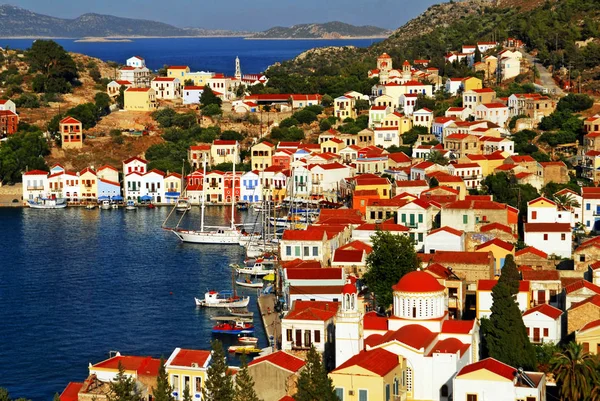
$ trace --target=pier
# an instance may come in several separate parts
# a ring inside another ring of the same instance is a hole
[[[275,305],[277,300],[276,295],[272,294],[262,294],[258,298],[258,306],[267,337],[271,347],[275,346],[276,348],[281,342],[281,322],[279,314],[275,309]]]

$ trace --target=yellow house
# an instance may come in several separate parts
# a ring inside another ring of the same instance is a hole
[[[206,378],[206,371],[211,359],[211,351],[195,350],[176,348],[165,363],[165,367],[175,399],[181,399],[184,389],[188,387],[192,399],[202,399],[202,391]]]
[[[372,174],[363,174],[355,178],[355,191],[372,190],[376,190],[380,199],[388,199],[392,197],[392,191],[390,182],[387,178],[381,177],[376,176]]]
[[[183,84],[186,75],[190,73],[190,70],[188,66],[169,66],[167,69],[167,77],[172,78],[178,78],[181,82]]]
[[[507,255],[514,255],[514,245],[510,243],[501,240],[495,237],[494,239],[479,245],[475,249],[476,252],[492,252],[495,260],[495,271],[499,275],[504,264]]]
[[[328,153],[339,154],[341,150],[345,148],[346,146],[344,141],[338,138],[332,138],[325,141],[320,144],[321,148],[321,153]]]
[[[61,143],[63,149],[81,149],[83,142],[83,132],[82,123],[78,120],[72,117],[68,116],[59,122],[59,129],[61,136]]]
[[[406,367],[404,358],[382,348],[376,348],[369,351],[362,351],[329,373],[338,399],[346,401],[379,400],[405,399],[406,389],[402,383],[403,373]]]
[[[177,173],[170,173],[165,177],[164,182],[165,195],[166,203],[176,203],[178,198],[181,196],[182,190],[182,178],[181,174]]]
[[[348,118],[356,119],[355,100],[353,97],[341,96],[334,100],[334,116],[342,121]]]
[[[210,72],[201,71],[199,72],[189,72],[185,74],[183,83],[186,80],[190,80],[194,82],[194,86],[204,87],[204,86],[208,85],[208,81],[214,76],[214,73]]]
[[[80,200],[96,200],[98,191],[97,179],[97,175],[95,171],[88,167],[83,170],[79,173],[80,191]]]
[[[252,169],[257,170],[263,170],[269,167],[273,164],[272,159],[275,150],[275,146],[269,142],[266,141],[255,144],[251,149],[251,165]]]
[[[381,121],[382,127],[397,127],[399,135],[401,135],[408,131],[413,127],[413,123],[412,119],[398,112],[394,112],[389,114]]]
[[[468,77],[463,80],[464,91],[474,90],[478,89],[482,89],[482,80],[478,78],[474,77]]]
[[[575,333],[576,338],[576,342],[582,345],[584,351],[591,353],[591,354],[600,355],[600,320],[596,320],[588,323]]]
[[[153,111],[158,108],[158,104],[156,98],[156,92],[151,88],[135,88],[131,87],[124,91],[124,106],[125,110],[132,111]]]

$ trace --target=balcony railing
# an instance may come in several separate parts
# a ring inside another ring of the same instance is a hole
[[[415,229],[419,227],[419,223],[414,222],[410,223],[412,222],[406,222],[404,223],[400,223],[402,224],[409,228],[415,228]]]
[[[45,188],[42,186],[27,186],[27,189],[30,190],[42,190]]]

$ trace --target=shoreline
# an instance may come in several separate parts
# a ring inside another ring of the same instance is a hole
[[[357,40],[380,39],[386,39],[390,36],[358,36],[354,37],[350,37],[330,38],[270,38],[244,37],[245,40]]]
[[[218,38],[241,38],[245,40],[356,40],[379,39],[385,39],[390,36],[361,36],[351,37],[329,38],[287,38],[283,37],[279,38],[265,38],[242,35],[205,35],[203,36],[136,36],[92,37],[65,37],[43,36],[18,36],[0,37],[0,41],[4,39],[9,40],[38,40],[36,39],[44,40],[48,39],[57,40],[73,40],[80,43],[84,42],[85,43],[104,42],[108,43],[113,42],[118,43],[126,40],[131,42],[136,39],[195,39]]]

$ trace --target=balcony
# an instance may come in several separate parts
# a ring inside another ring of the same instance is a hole
[[[219,188],[219,186],[220,185],[216,184],[212,183],[214,184],[211,184],[210,183],[209,188]]]
[[[44,190],[44,186],[27,186],[27,190]]]
[[[402,222],[401,224],[411,229],[417,229],[419,227],[419,223],[413,222]]]

